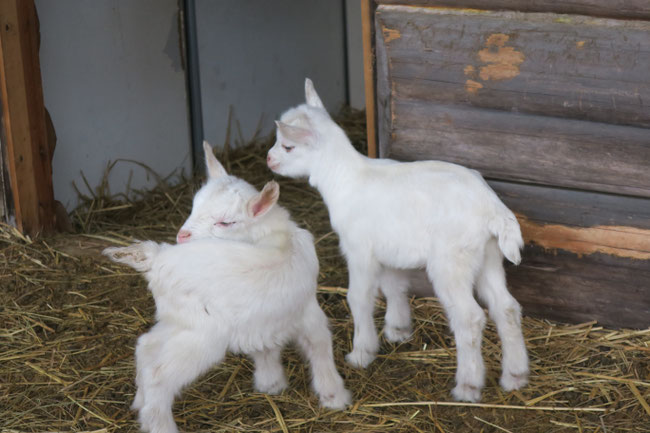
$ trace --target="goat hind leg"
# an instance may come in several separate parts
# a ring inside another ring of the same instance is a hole
[[[448,257],[439,257],[428,265],[427,270],[434,285],[435,293],[443,306],[456,341],[457,357],[456,387],[452,390],[452,394],[456,400],[476,402],[480,400],[481,390],[484,385],[485,371],[481,351],[482,332],[485,324],[485,314],[474,298],[473,293],[474,272],[470,263],[465,262],[463,258],[467,259],[467,254],[457,254],[453,262],[449,264]]]
[[[521,327],[521,316],[519,304],[509,292],[506,285],[505,273],[503,267],[503,257],[495,240],[491,240],[486,247],[484,262],[478,276],[477,287],[477,294],[487,306],[490,316],[495,323],[502,343],[502,374],[500,382],[501,386],[507,391],[519,389],[527,384],[529,371],[527,353]]]
[[[345,389],[343,381],[335,367],[332,345],[332,336],[328,326],[328,320],[315,299],[305,310],[303,325],[298,339],[298,343],[310,364],[312,375],[312,385],[320,400],[322,406],[334,409],[342,409],[350,404],[351,398],[350,392]]]
[[[183,387],[191,383],[201,374],[224,357],[226,348],[225,344],[221,344],[216,338],[190,331],[183,330],[169,333],[156,357],[148,367],[147,374],[142,375],[139,390],[142,394],[143,404],[139,411],[138,417],[142,430],[157,433],[177,433],[178,429],[174,421],[171,409],[175,395],[179,393]]]

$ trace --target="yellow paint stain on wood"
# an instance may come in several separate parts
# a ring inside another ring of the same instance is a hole
[[[587,255],[597,253],[601,253],[619,257],[643,260],[650,260],[650,230],[624,226],[597,226],[585,228],[567,226],[556,224],[539,224],[528,220],[525,216],[517,215],[522,230],[522,234],[526,243],[534,243],[548,250],[565,250],[580,255]]]
[[[489,36],[486,42],[486,48],[479,51],[478,55],[480,60],[488,65],[480,67],[479,77],[482,81],[511,79],[520,74],[519,66],[525,59],[524,54],[513,47],[505,46],[510,37],[507,34],[497,33]]]
[[[476,71],[475,67],[471,65],[467,65],[464,69],[464,74],[467,76],[474,76]]]
[[[468,93],[475,94],[477,93],[479,89],[483,88],[482,84],[476,81],[472,80],[467,80],[465,84],[465,88]]]
[[[499,47],[503,47],[510,37],[508,35],[500,33],[496,33],[498,34],[492,34],[488,37],[485,45],[488,47],[493,46]]]
[[[586,42],[585,40],[580,40],[582,41],[577,41],[576,44],[576,48],[578,49],[582,49],[584,46]]]
[[[382,31],[384,38],[384,42],[387,44],[394,40],[399,39],[401,38],[401,34],[399,30],[396,29],[384,28],[383,27]]]

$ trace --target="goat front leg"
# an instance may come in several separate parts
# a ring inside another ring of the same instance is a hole
[[[353,317],[354,327],[353,350],[346,357],[346,361],[353,366],[359,368],[365,368],[375,359],[379,346],[379,342],[373,319],[374,304],[378,285],[377,280],[380,268],[378,263],[368,257],[348,257],[348,265],[350,277],[350,281],[347,299]]]
[[[328,326],[328,321],[315,298],[305,310],[304,318],[298,339],[298,343],[310,365],[312,373],[312,385],[320,400],[322,406],[333,409],[342,409],[351,403],[351,396],[349,391],[345,389],[343,381],[335,367],[332,345],[332,336]]]
[[[287,386],[287,381],[284,374],[283,366],[281,360],[281,347],[271,348],[261,351],[257,351],[250,353],[253,359],[255,364],[254,383],[255,389],[259,392],[275,395],[281,393]]]
[[[408,290],[409,280],[408,275],[405,271],[391,268],[383,267],[379,277],[380,288],[386,299],[386,306],[384,335],[387,340],[391,342],[402,342],[408,340],[412,334]]]

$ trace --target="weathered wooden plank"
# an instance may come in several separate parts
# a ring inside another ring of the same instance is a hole
[[[650,230],[650,199],[557,188],[526,184],[520,184],[500,181],[488,180],[489,184],[502,200],[513,212],[539,224],[545,224],[564,225],[570,227],[623,226],[633,228]]]
[[[2,94],[2,114],[7,153],[7,167],[9,172],[17,226],[22,231],[32,234],[51,230],[54,222],[51,160],[47,140],[45,115],[39,59],[36,14],[33,0],[2,0],[0,4],[0,90]]]
[[[490,184],[507,206],[517,214],[525,242],[542,247],[551,252],[561,250],[581,256],[599,253],[621,258],[645,260],[650,268],[650,199],[587,192],[495,181],[490,181]]]
[[[438,159],[457,163],[478,169],[488,178],[518,181],[646,197],[650,197],[650,131],[646,129],[558,118],[528,115],[467,107],[437,105],[427,101],[393,101],[390,136],[380,134],[380,148],[386,151],[380,156],[406,160]],[[387,139],[391,141],[384,145],[381,141]]]
[[[482,12],[429,8],[383,6],[377,9],[377,45],[386,45],[386,60],[391,78],[391,97],[396,100],[412,99],[449,104],[459,104],[485,108],[637,126],[650,127],[650,50],[650,22],[612,20],[578,16],[561,16],[554,14],[525,14],[510,12]]]
[[[377,156],[384,156],[389,152],[388,146],[391,141],[390,134],[392,126],[391,116],[392,114],[392,106],[390,105],[391,79],[386,54],[386,48],[385,44],[375,44],[375,50],[376,60],[375,64],[376,72],[376,85],[375,102],[376,116],[377,122],[375,139],[377,143]],[[376,20],[374,27],[376,28],[378,24]],[[376,35],[377,39],[383,36]]]
[[[547,12],[565,14],[576,14],[615,18],[650,19],[650,3],[646,0],[573,0],[569,1],[547,0],[374,0],[378,4],[384,4],[418,6],[437,7],[472,8],[486,10],[507,10],[525,12]]]
[[[522,263],[518,267],[507,266],[508,281],[512,294],[523,304],[526,314],[570,322],[578,322],[597,320],[604,325],[621,327],[644,328],[650,326],[650,261],[627,259],[603,254],[577,255],[560,250],[550,254],[540,247],[528,246],[524,251]]]

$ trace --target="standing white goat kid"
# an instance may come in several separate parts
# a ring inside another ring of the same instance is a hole
[[[502,257],[518,265],[523,241],[517,220],[477,172],[454,164],[437,161],[402,163],[390,160],[374,160],[357,153],[344,132],[329,116],[309,79],[305,83],[306,103],[285,111],[277,125],[277,141],[268,153],[267,164],[276,173],[291,177],[308,177],[310,184],[319,190],[328,208],[332,226],[339,236],[342,251],[347,259],[350,277],[348,299],[355,325],[353,349],[345,359],[354,366],[365,367],[375,358],[379,343],[373,320],[374,297],[379,286],[387,301],[384,334],[389,341],[403,341],[411,335],[410,312],[407,295],[408,279],[403,269],[425,268],[437,296],[445,309],[456,340],[457,354],[456,386],[452,393],[457,400],[478,401],[484,382],[484,368],[481,352],[482,332],[486,316],[474,297],[474,287],[496,324],[503,348],[501,386],[507,390],[519,389],[528,382],[528,360],[520,323],[520,306],[507,290]]]
[[[254,385],[258,391],[273,394],[281,392],[287,385],[281,361],[281,350],[289,341],[296,340],[311,365],[313,387],[324,407],[340,409],[350,403],[350,395],[335,367],[328,321],[316,300],[318,264],[311,234],[294,224],[286,210],[276,204],[279,194],[278,184],[270,181],[260,193],[245,181],[228,175],[214,156],[209,145],[204,143],[209,180],[194,196],[192,213],[179,232],[177,246],[146,241],[121,248],[106,248],[103,253],[114,261],[124,263],[144,273],[155,301],[157,322],[150,331],[139,338],[136,347],[136,393],[133,408],[139,411],[139,420],[143,431],[166,433],[177,431],[171,410],[174,397],[197,377],[224,358],[226,351],[249,354],[255,362]]]

